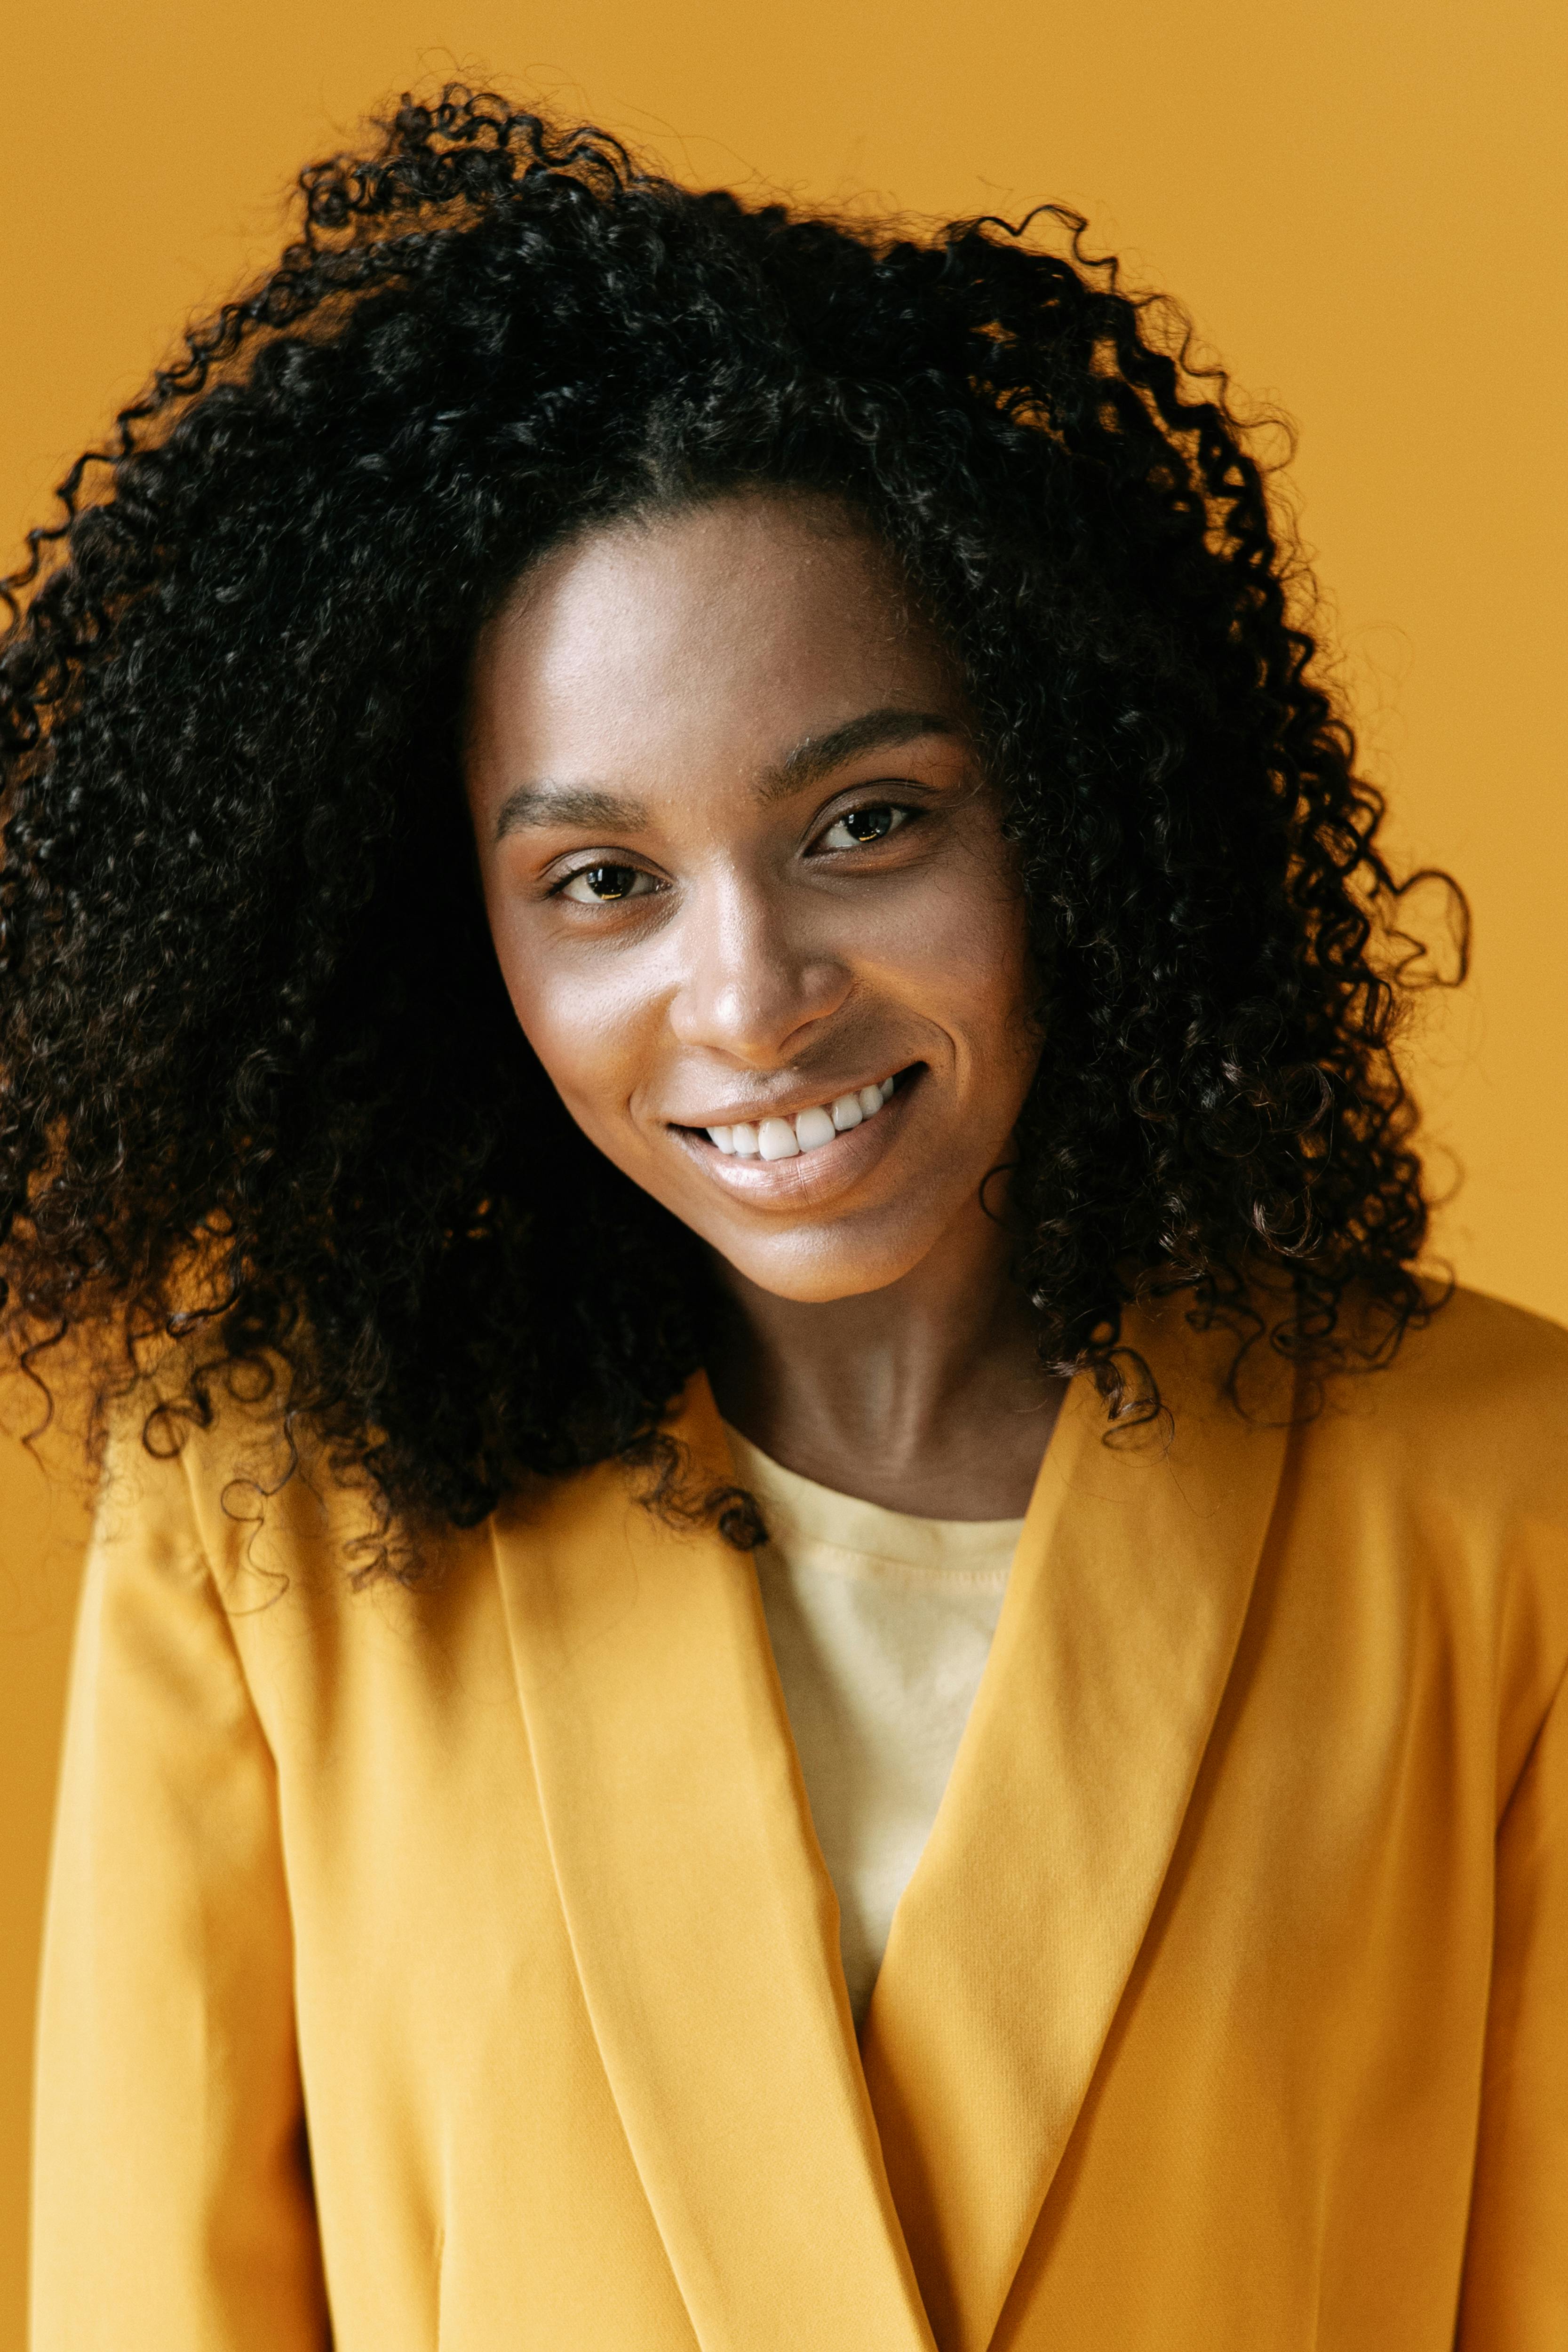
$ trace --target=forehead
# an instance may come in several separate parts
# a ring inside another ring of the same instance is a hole
[[[750,494],[724,498],[695,509],[596,530],[554,552],[528,577],[485,630],[477,651],[470,693],[470,748],[502,755],[508,772],[605,773],[630,761],[643,767],[697,758],[759,764],[865,710],[895,705],[960,712],[963,699],[954,664],[909,593],[893,557],[827,500]]]

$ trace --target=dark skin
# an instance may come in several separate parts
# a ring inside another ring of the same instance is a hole
[[[920,1516],[976,1520],[1024,1512],[1061,1393],[1037,1363],[1028,1312],[1009,1277],[1004,1164],[1038,1054],[1024,905],[955,666],[879,546],[827,500],[751,492],[584,535],[531,572],[482,634],[472,666],[465,765],[491,934],[519,1020],[571,1113],[599,1150],[707,1242],[731,1309],[710,1372],[721,1412],[773,1459],[836,1490]]]

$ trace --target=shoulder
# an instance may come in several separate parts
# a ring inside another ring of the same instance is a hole
[[[1410,1336],[1406,1361],[1422,1364],[1429,1379],[1463,1381],[1479,1377],[1499,1387],[1514,1381],[1521,1391],[1552,1400],[1559,1413],[1568,1411],[1568,1328],[1550,1318],[1478,1291],[1458,1286],[1435,1311],[1426,1328]]]
[[[119,1399],[110,1416],[98,1510],[100,1530],[183,1553],[198,1561],[229,1610],[252,1610],[288,1592],[349,1599],[363,1581],[366,1566],[384,1551],[390,1524],[396,1551],[409,1553],[368,1478],[338,1470],[327,1447],[287,1407],[286,1373],[254,1364],[226,1366],[193,1380],[189,1364],[172,1355],[158,1370]],[[437,1537],[427,1548],[441,1555],[449,1548]]]
[[[389,1523],[369,1486],[335,1472],[326,1450],[288,1422],[278,1391],[214,1382],[210,1412],[195,1419],[157,1408],[186,1391],[148,1383],[119,1404],[106,1464],[93,1565],[100,1586],[121,1600],[121,1621],[147,1624],[205,1617],[219,1625],[279,1769],[321,1780],[344,1721],[384,1724],[388,1738],[402,1738],[412,1726],[447,1719],[464,1692],[506,1690],[510,1654],[489,1527],[434,1528],[416,1541],[393,1521],[395,1556],[407,1576],[373,1571]]]
[[[1375,1457],[1430,1497],[1462,1496],[1468,1507],[1546,1513],[1568,1525],[1568,1331],[1555,1322],[1479,1292],[1458,1288],[1436,1307],[1426,1328],[1408,1332],[1387,1367],[1331,1382],[1321,1418],[1320,1441],[1370,1463]]]
[[[1408,1333],[1390,1365],[1333,1381],[1319,1415],[1295,1431],[1295,1468],[1285,1487],[1303,1558],[1315,1576],[1337,1561],[1403,1626],[1410,1656],[1439,1657],[1461,1681],[1473,1669],[1494,1696],[1505,1756],[1519,1763],[1568,1662],[1568,1333],[1549,1320],[1472,1291],[1458,1291],[1437,1307],[1426,1328]]]

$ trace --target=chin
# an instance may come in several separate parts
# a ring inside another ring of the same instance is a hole
[[[734,1236],[712,1236],[712,1245],[746,1281],[772,1296],[800,1304],[825,1304],[884,1289],[910,1273],[927,1253],[931,1238],[902,1236],[902,1247],[890,1243],[880,1247],[825,1243],[815,1245],[807,1234],[773,1246],[726,1245]]]

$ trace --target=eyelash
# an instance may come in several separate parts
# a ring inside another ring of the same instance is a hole
[[[852,842],[852,847],[869,846],[905,828],[920,814],[909,805],[889,802],[869,802],[847,808],[824,829],[826,835],[849,824],[855,819],[886,815],[893,820],[882,832],[873,835],[868,842]]]
[[[892,821],[881,832],[872,835],[868,840],[839,845],[828,855],[846,855],[857,848],[874,846],[915,821],[922,812],[905,803],[872,801],[855,804],[838,814],[824,829],[818,840],[855,819],[888,815]],[[643,877],[643,869],[603,859],[587,862],[562,877],[551,890],[550,896],[565,896],[572,884],[596,874],[628,876],[635,881]],[[573,903],[611,905],[626,898],[654,895],[633,887],[590,900],[576,900]]]
[[[631,877],[634,882],[645,878],[641,869],[605,860],[597,860],[584,865],[562,877],[548,894],[552,897],[565,897],[572,884],[594,875],[624,875]],[[624,898],[653,895],[649,892],[630,888],[605,894],[603,898],[596,898],[592,903],[614,904]],[[591,903],[587,900],[576,900],[573,903]]]

